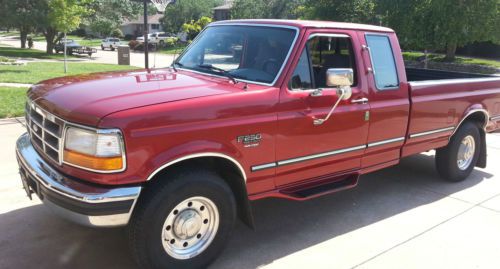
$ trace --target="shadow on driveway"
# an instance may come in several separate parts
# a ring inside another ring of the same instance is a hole
[[[405,159],[397,166],[362,177],[357,188],[303,202],[274,199],[261,200],[252,203],[258,230],[253,231],[242,224],[238,223],[228,246],[223,254],[211,268],[255,268],[304,249],[417,207],[434,202],[454,193],[471,187],[494,175],[475,170],[468,180],[455,184],[444,182],[438,177],[434,167],[434,156],[419,155]],[[0,268],[136,268],[128,251],[124,229],[104,229],[96,230],[79,226],[65,221],[53,215],[42,204],[0,214]]]

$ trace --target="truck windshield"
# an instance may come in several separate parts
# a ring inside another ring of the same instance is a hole
[[[235,79],[264,83],[268,84],[273,83],[279,74],[293,44],[296,34],[296,30],[287,28],[262,26],[222,25],[220,26],[211,26],[204,30],[187,51],[185,51],[175,63],[182,68],[200,72],[231,77]]]

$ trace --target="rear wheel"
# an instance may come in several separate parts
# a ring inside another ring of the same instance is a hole
[[[105,48],[101,43],[101,48],[104,52]]]
[[[139,202],[129,226],[129,243],[136,260],[143,268],[204,268],[216,258],[223,248],[232,231],[236,215],[236,203],[232,192],[228,185],[216,174],[206,171],[184,171],[176,174],[171,178],[157,178],[164,181],[150,185]]]
[[[472,172],[478,160],[481,146],[480,134],[478,126],[472,122],[465,122],[452,137],[448,145],[447,146],[436,151],[436,165],[439,175],[447,180],[455,182],[461,181],[468,177]]]

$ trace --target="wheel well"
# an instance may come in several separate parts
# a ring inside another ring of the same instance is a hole
[[[480,111],[476,111],[467,116],[464,121],[470,121],[478,123],[480,123],[483,128],[486,127],[487,121],[488,121],[488,117],[484,112]]]
[[[226,158],[211,156],[204,156],[184,160],[173,164],[164,168],[153,176],[146,186],[154,182],[156,185],[161,178],[166,178],[170,174],[181,170],[192,169],[205,169],[216,172],[230,187],[235,197],[237,203],[238,215],[243,222],[252,228],[254,228],[253,216],[246,188],[245,176],[238,166],[233,162]]]
[[[485,129],[489,119],[487,112],[482,110],[478,110],[471,113],[466,116],[459,124],[455,129],[454,135],[456,131],[460,128],[463,123],[468,122],[479,124],[483,128],[478,128],[479,130],[481,142],[480,149],[480,153],[478,161],[476,166],[481,168],[485,168],[487,163],[487,156],[486,137],[486,133]]]

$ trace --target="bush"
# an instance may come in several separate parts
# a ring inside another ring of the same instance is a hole
[[[133,35],[129,34],[127,34],[124,36],[124,40],[128,40],[127,41],[135,39]]]
[[[135,40],[131,40],[128,44],[129,48],[131,49],[135,49],[135,47],[139,44],[141,43]]]
[[[75,35],[81,37],[85,37],[86,35],[86,30],[82,28],[80,28],[78,29],[73,31],[68,34],[72,35]]]
[[[178,38],[173,37],[171,38],[167,38],[165,43],[165,47],[167,48],[172,47],[176,45],[178,41]]]
[[[205,26],[212,22],[212,19],[209,17],[202,16],[204,17],[202,17],[196,21],[192,20],[188,23],[184,23],[182,27],[183,31],[187,33],[188,37],[189,40],[193,40]]]
[[[132,50],[136,50],[143,51],[144,49],[144,43],[139,42],[135,40],[131,40],[128,45]],[[150,43],[148,43],[149,52],[155,49],[155,45]]]
[[[117,38],[123,38],[123,34],[121,30],[117,28],[118,29],[114,29],[111,33],[111,36]]]

